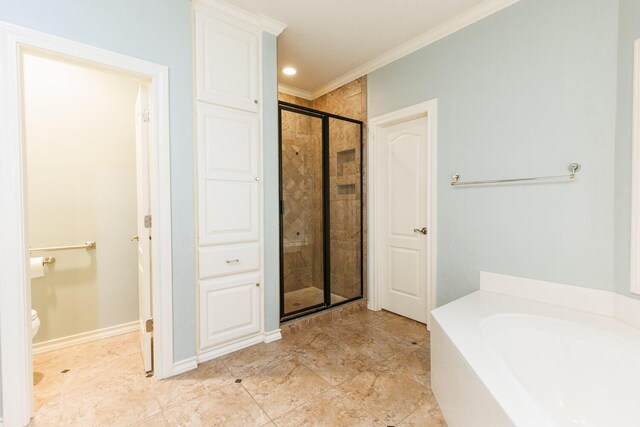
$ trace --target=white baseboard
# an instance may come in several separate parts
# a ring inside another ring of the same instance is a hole
[[[269,343],[282,339],[281,329],[278,329],[273,331],[267,332],[264,333],[264,341],[265,343]]]
[[[173,375],[178,375],[183,373],[198,368],[198,358],[195,356],[190,358],[177,362],[173,364]]]
[[[3,422],[3,418],[1,416],[0,419],[0,427],[3,427],[4,426]]]
[[[139,326],[138,320],[130,323],[124,324],[87,332],[70,336],[33,344],[33,354],[38,354],[68,347],[97,340],[128,333],[136,331]]]
[[[222,356],[262,342],[264,342],[264,334],[261,333],[239,341],[234,342],[211,349],[203,349],[197,356],[198,363],[202,363]]]

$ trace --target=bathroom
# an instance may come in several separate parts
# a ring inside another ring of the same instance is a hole
[[[0,214],[0,427],[40,425],[420,426],[482,427],[639,426],[634,394],[640,379],[640,130],[640,1],[631,0],[408,0],[401,2],[282,0],[113,0],[0,2],[0,182],[4,202]],[[107,117],[105,101],[121,92],[105,82],[75,93],[58,73],[61,66],[122,84],[122,105]],[[149,209],[140,209],[138,157],[142,122],[147,124]],[[38,116],[27,99],[37,95],[56,120],[49,130],[29,130]],[[148,119],[135,112],[141,84],[147,89]],[[36,61],[51,84],[28,86]],[[92,104],[70,112],[75,97],[88,97]],[[147,242],[154,262],[139,261]],[[96,360],[91,366],[78,362],[73,353]],[[88,143],[96,144],[91,160],[83,158]]]
[[[138,77],[61,57],[32,52],[22,54],[27,209],[30,262],[35,408],[40,408],[61,392],[64,381],[73,383],[64,390],[70,394],[95,385],[95,371],[107,368],[106,354],[134,355],[130,367],[135,371],[152,371],[150,358],[143,363],[138,334],[140,327],[140,293],[144,299],[139,281],[146,275],[138,258],[140,240],[138,210],[145,202],[139,202],[138,170],[137,144],[142,128],[138,121],[141,98],[146,96],[145,82]],[[57,362],[51,363],[51,354],[57,354]],[[148,197],[143,190],[140,198]]]

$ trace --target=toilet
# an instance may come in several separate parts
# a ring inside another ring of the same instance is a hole
[[[41,323],[39,318],[38,315],[37,311],[32,309],[31,311],[32,329],[32,339],[37,334]]]

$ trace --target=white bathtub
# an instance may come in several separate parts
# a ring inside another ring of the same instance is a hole
[[[640,330],[610,317],[485,291],[478,291],[432,312],[432,388],[450,427],[512,426],[533,427],[560,426],[616,427],[640,427]]]

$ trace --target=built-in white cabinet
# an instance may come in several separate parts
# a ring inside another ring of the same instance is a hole
[[[284,29],[283,25],[267,18],[250,14],[229,4],[211,0],[192,0],[195,42],[195,63],[196,155],[197,173],[198,275],[199,361],[203,361],[228,353],[264,340],[262,208],[262,124],[259,94],[261,89],[261,38],[264,30],[276,35]]]
[[[259,241],[259,230],[260,208],[259,204],[260,178],[259,162],[260,158],[260,130],[258,114],[230,109],[200,102],[197,106],[197,126],[199,185],[199,245]]]
[[[262,302],[260,274],[256,273],[239,276],[232,276],[220,279],[214,279],[203,281],[200,288],[200,340],[201,348],[205,349],[210,348],[214,349],[222,345],[235,343],[239,338],[254,336],[262,332]]]
[[[259,100],[258,93],[259,84],[258,67],[259,50],[258,46],[259,34],[206,13],[197,11],[195,17],[196,39],[196,71],[197,99],[203,101],[257,113]]]

